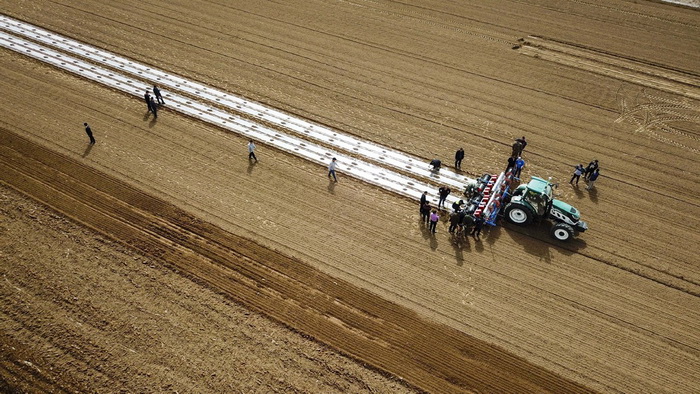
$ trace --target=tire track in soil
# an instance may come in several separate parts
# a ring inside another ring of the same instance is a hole
[[[380,298],[366,291],[322,273],[294,259],[263,247],[250,240],[235,236],[200,220],[163,201],[148,195],[62,155],[39,146],[2,128],[0,132],[0,157],[4,182],[84,224],[151,256],[164,259],[188,275],[202,280],[215,289],[248,306],[380,369],[388,371],[426,390],[443,392],[468,390],[487,391],[523,391],[588,392],[586,388],[527,362],[500,349],[452,329],[423,319],[411,311]]]

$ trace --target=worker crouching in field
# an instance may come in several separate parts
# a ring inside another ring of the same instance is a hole
[[[432,171],[436,172],[440,170],[441,165],[441,161],[438,159],[432,159],[429,164],[432,168]]]

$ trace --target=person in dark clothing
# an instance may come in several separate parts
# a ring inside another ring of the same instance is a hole
[[[164,101],[160,92],[159,88],[155,85],[153,87],[153,91],[158,103],[164,105]]]
[[[522,145],[517,139],[512,145],[512,151],[511,156],[513,156],[517,157],[521,155],[522,151]]]
[[[520,143],[521,147],[520,151],[520,155],[522,155],[522,153],[524,150],[527,144],[525,136],[515,140]]]
[[[157,119],[158,105],[153,97],[150,97],[151,109],[155,119],[156,117]]]
[[[599,176],[599,168],[596,168],[590,176],[589,176],[588,181],[588,185],[586,188],[588,191],[596,187],[594,185]]]
[[[152,104],[152,99],[148,91],[144,94],[144,98],[146,102],[148,109],[149,112],[154,112]]]
[[[463,148],[460,148],[456,151],[455,156],[455,169],[460,170],[461,170],[461,163],[465,156],[465,152],[464,152]]]
[[[598,167],[598,160],[594,160],[589,163],[590,164],[586,167],[584,175],[584,180],[589,180],[590,177],[593,173]]]
[[[431,166],[433,171],[439,171],[441,166],[441,161],[438,159],[434,159],[428,164]]]
[[[93,136],[93,134],[89,125],[87,124],[89,123],[84,123],[86,133],[88,136],[90,140],[90,145],[95,144],[96,141],[95,140]]]
[[[460,225],[462,228],[462,232],[469,230],[474,224],[474,217],[471,215],[465,214],[467,213],[463,211],[461,215],[460,216]]]
[[[451,192],[450,188],[446,186],[443,186],[439,188],[438,193],[439,191],[439,196],[438,209],[442,208],[441,207],[441,205],[444,209],[444,204],[447,198]]]
[[[474,236],[477,239],[479,239],[481,231],[483,227],[484,221],[483,217],[480,216],[474,219],[474,226],[471,232],[470,231],[470,235]]]
[[[459,211],[454,211],[450,216],[450,220],[449,218],[450,223],[449,230],[448,228],[449,233],[454,233],[460,222],[460,215]]]
[[[512,156],[508,158],[508,163],[506,168],[506,172],[508,172],[508,170],[513,169],[513,171],[515,171],[515,167],[514,169],[517,160],[517,156]]]
[[[425,192],[421,195],[420,202],[420,206],[421,206],[426,202],[427,202],[428,191],[423,191]]]
[[[421,206],[420,211],[421,215],[421,219],[427,226],[430,222],[430,217],[431,207],[429,202],[425,201]]]

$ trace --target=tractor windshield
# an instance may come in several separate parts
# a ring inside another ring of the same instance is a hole
[[[539,193],[532,190],[528,190],[525,197],[526,199],[532,206],[535,210],[538,216],[542,216],[545,214],[547,205],[549,202],[549,198],[547,194]]]

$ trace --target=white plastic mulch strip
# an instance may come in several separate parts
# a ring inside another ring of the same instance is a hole
[[[340,172],[404,196],[415,199],[425,190],[430,190],[431,185],[344,154],[293,136],[287,135],[265,126],[233,115],[220,109],[206,105],[190,98],[171,92],[167,97],[169,101],[168,108],[221,127],[309,160],[324,165],[328,165],[333,157],[337,158]],[[80,76],[136,96],[140,98],[151,85],[134,78],[99,66],[9,34],[0,31],[0,46],[39,60]],[[452,203],[457,197],[448,198],[448,203]],[[437,198],[433,196],[432,201],[437,202]]]
[[[88,59],[93,62],[106,65],[143,80],[147,80],[190,95],[265,121],[278,127],[328,145],[335,149],[364,157],[421,178],[429,178],[434,181],[462,190],[472,179],[444,168],[438,174],[431,172],[425,160],[411,156],[399,151],[354,137],[335,130],[294,117],[274,109],[186,79],[130,60],[107,51],[58,35],[36,26],[2,15],[0,19],[0,27],[7,31]],[[166,91],[165,98],[170,95]]]

